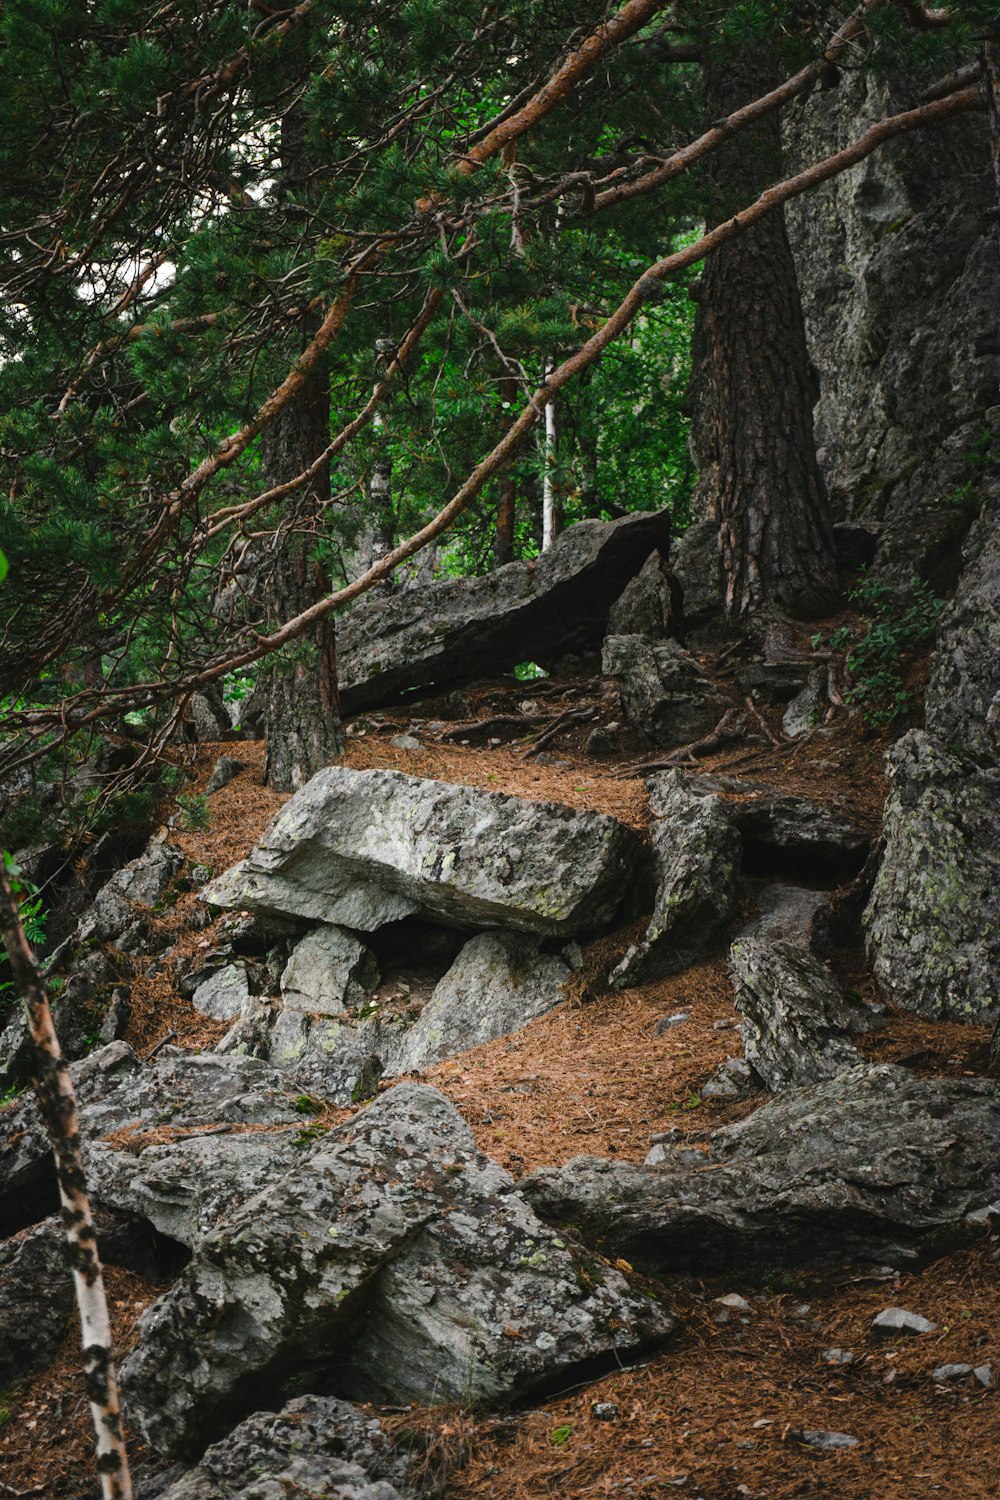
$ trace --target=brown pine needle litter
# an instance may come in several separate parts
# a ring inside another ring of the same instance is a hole
[[[544,1500],[548,1497],[681,1496],[718,1500],[991,1500],[1000,1492],[1000,1343],[996,1327],[1000,1250],[994,1237],[900,1277],[859,1266],[821,1273],[774,1271],[715,1278],[674,1277],[655,1286],[679,1318],[679,1331],[666,1350],[635,1368],[617,1370],[516,1413],[395,1410],[382,1419],[414,1453],[428,1492],[459,1500]],[[481,1148],[515,1176],[586,1153],[641,1162],[657,1132],[679,1128],[693,1135],[744,1116],[768,1097],[731,1104],[702,1098],[701,1087],[722,1060],[741,1052],[726,963],[727,947],[679,975],[613,994],[603,977],[644,925],[635,923],[590,944],[562,1004],[521,1031],[437,1065],[421,1077],[447,1094],[470,1122]],[[355,769],[384,768],[609,813],[643,832],[649,823],[642,775],[619,777],[614,764],[589,760],[582,750],[590,725],[569,731],[548,762],[524,757],[518,744],[476,747],[434,741],[405,710],[359,719],[344,758]],[[0,1396],[0,1493],[78,1500],[92,1493],[90,1437],[72,1329],[51,1369]],[[844,717],[823,737],[791,750],[734,748],[701,761],[700,770],[742,776],[825,802],[876,833],[884,794],[882,759],[888,741]],[[194,957],[217,940],[193,887],[153,919],[167,955],[137,961],[127,1037],[144,1056],[173,1032],[172,1044],[196,1050],[212,1046],[226,1027],[201,1017],[176,991],[170,956]],[[263,787],[263,745],[241,742],[198,747],[193,790],[201,793],[219,753],[235,753],[247,768],[207,801],[208,828],[169,830],[188,863],[217,873],[244,857],[286,798]],[[978,1073],[985,1066],[986,1031],[891,1012],[888,1026],[862,1041],[866,1055],[933,1073]],[[913,1308],[937,1323],[935,1333],[896,1345],[872,1343],[871,1316],[889,1304]],[[139,1312],[161,1289],[113,1267],[108,1274],[120,1337],[127,1348]],[[945,1363],[991,1364],[998,1387],[934,1381],[930,1370]],[[878,999],[862,952],[846,950],[834,962],[845,982]],[[171,1135],[136,1123],[108,1139],[116,1148],[139,1153]],[[858,1440],[854,1447],[823,1452],[802,1436],[811,1431],[844,1433]],[[470,718],[503,711],[503,692],[494,684],[475,697]],[[755,909],[756,880],[743,881],[733,932]],[[725,1310],[714,1298],[741,1291],[751,1311]],[[422,740],[419,751],[392,746],[391,738],[406,729]],[[851,1363],[831,1366],[822,1356],[833,1347],[852,1352]],[[330,1129],[352,1112],[327,1107],[320,1122]],[[687,1017],[661,1031],[657,1023],[677,1013]]]

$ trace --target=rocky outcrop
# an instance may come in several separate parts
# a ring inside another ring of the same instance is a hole
[[[189,1455],[253,1407],[287,1388],[319,1383],[344,1395],[394,1401],[506,1401],[603,1359],[611,1360],[665,1338],[674,1325],[660,1305],[630,1290],[620,1273],[602,1265],[600,1276],[590,1276],[565,1241],[538,1221],[505,1172],[477,1152],[472,1132],[448,1101],[433,1089],[404,1083],[303,1154],[302,1162],[235,1211],[205,1238],[176,1285],[142,1317],[138,1345],[121,1368],[131,1419],[158,1451]]]
[[[643,636],[652,640],[661,641],[678,634],[678,603],[674,595],[680,591],[672,581],[661,553],[653,551],[636,576],[628,584],[609,612],[607,626],[607,636]]]
[[[688,1135],[673,1160],[654,1168],[582,1156],[562,1167],[534,1172],[522,1189],[543,1219],[571,1223],[611,1254],[663,1269],[767,1266],[837,1262],[849,1257],[900,1265],[986,1228],[1000,1216],[1000,1092],[987,1080],[919,1078],[899,1067],[861,1065],[827,1082],[780,1096],[739,1123],[703,1137],[707,1150],[693,1166]]]
[[[0,1244],[0,1385],[23,1379],[48,1363],[55,1354],[64,1335],[74,1303],[74,1292],[66,1251],[65,1232],[59,1219],[52,1218],[18,1236]]]
[[[732,910],[740,858],[739,838],[719,797],[698,794],[693,785],[676,771],[650,779],[650,807],[654,816],[651,828],[657,883],[653,914],[643,940],[629,950],[609,976],[612,987],[621,988],[680,971],[711,951]]]
[[[674,640],[656,641],[642,635],[610,635],[605,638],[602,654],[602,674],[619,680],[623,710],[628,723],[654,745],[665,749],[688,744],[710,733],[732,703],[705,674],[696,658]]]
[[[925,700],[927,729],[953,754],[963,755],[980,766],[1000,765],[1000,482],[996,502],[987,508],[971,533],[965,551],[965,564],[954,599],[942,617]]]
[[[279,813],[248,858],[203,889],[201,899],[217,905],[296,915],[367,932],[404,917],[418,915],[458,927],[501,926],[548,935],[571,935],[608,925],[624,897],[637,844],[631,831],[608,816],[385,771],[355,771],[337,767],[319,772]]]
[[[961,541],[977,503],[965,487],[977,483],[976,452],[984,428],[997,426],[1000,349],[994,335],[1000,286],[995,187],[990,178],[985,122],[972,118],[893,145],[785,208],[789,234],[797,260],[810,354],[820,379],[815,421],[819,455],[835,514],[882,522],[881,540],[872,568],[881,580],[904,591],[918,575],[940,589],[951,587],[957,574]],[[937,71],[920,78],[862,70],[843,76],[837,89],[815,92],[797,112],[786,143],[795,162],[814,161],[852,140],[883,114],[910,107]]]
[[[209,1448],[196,1468],[162,1488],[140,1491],[140,1500],[263,1500],[265,1496],[283,1500],[316,1500],[320,1495],[334,1500],[412,1500],[416,1492],[406,1483],[411,1460],[392,1445],[380,1423],[345,1402],[328,1397],[309,1395],[292,1400],[278,1412],[260,1411],[246,1419],[226,1438]]]
[[[774,870],[820,880],[844,877],[858,872],[865,862],[870,842],[867,832],[835,809],[757,782],[717,775],[686,775],[686,784],[699,794],[714,792],[727,795],[726,809],[741,837],[746,864],[753,870]]]
[[[599,646],[610,607],[655,548],[667,552],[671,526],[666,512],[632,514],[614,522],[584,521],[566,530],[555,546],[534,561],[510,563],[483,576],[437,582],[421,589],[418,603],[412,593],[366,600],[338,620],[338,660],[341,704],[345,714],[381,704],[408,689],[465,681],[510,670],[528,655],[545,666],[571,652]]]
[[[876,977],[898,1004],[935,1018],[984,1024],[1000,1015],[1000,925],[997,920],[997,893],[1000,888],[1000,768],[981,768],[946,749],[928,733],[913,730],[894,746],[888,757],[890,787],[884,814],[885,850],[866,915],[869,947]]]

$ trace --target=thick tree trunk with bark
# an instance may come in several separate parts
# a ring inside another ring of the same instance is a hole
[[[816,393],[807,350],[796,272],[781,209],[708,256],[696,324],[693,393],[695,447],[702,475],[696,505],[718,521],[727,617],[735,623],[747,622],[771,609],[809,618],[829,609],[837,592],[831,523],[824,486],[816,461],[812,414]],[[780,176],[780,126],[777,114],[724,146],[715,163],[716,221],[722,221]],[[709,47],[704,75],[708,119],[716,121],[773,86],[780,75],[759,48],[716,56]]]

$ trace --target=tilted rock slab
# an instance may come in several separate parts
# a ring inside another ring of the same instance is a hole
[[[666,512],[632,514],[614,522],[584,521],[566,530],[553,547],[531,562],[513,562],[481,577],[441,581],[421,588],[419,595],[407,592],[381,599],[371,597],[338,620],[338,664],[342,710],[348,714],[384,703],[408,689],[459,682],[508,671],[528,656],[544,664],[600,643],[610,607],[655,548],[668,551],[671,524]]]
[[[1000,1216],[1000,1089],[990,1080],[921,1078],[897,1067],[860,1065],[832,1080],[780,1096],[737,1124],[709,1133],[702,1164],[691,1166],[688,1137],[676,1160],[653,1168],[583,1156],[562,1167],[535,1171],[520,1186],[541,1217],[551,1222],[568,1222],[611,1254],[664,1269],[830,1263],[850,1257],[904,1265],[925,1249],[937,1253],[947,1240],[982,1231]]]
[[[405,1482],[412,1460],[393,1447],[379,1422],[345,1402],[328,1397],[307,1395],[291,1400],[280,1412],[260,1411],[247,1418],[226,1438],[209,1448],[196,1468],[156,1493],[156,1500],[255,1500],[280,1496],[282,1500],[316,1500],[320,1496],[335,1500],[413,1500],[416,1491]]]
[[[404,1083],[382,1096],[206,1237],[177,1284],[142,1317],[139,1345],[121,1368],[131,1419],[154,1448],[172,1454],[192,1454],[236,1420],[291,1384],[299,1390],[314,1380],[349,1397],[422,1402],[511,1400],[597,1360],[617,1358],[665,1338],[674,1324],[660,1305],[632,1292],[617,1271],[604,1267],[593,1277],[556,1234],[538,1221],[507,1173],[477,1152],[472,1131],[445,1097],[427,1087]]]
[[[611,921],[629,883],[638,842],[634,833],[609,816],[386,771],[357,771],[334,766],[318,773],[279,812],[250,856],[203,889],[200,898],[213,904],[293,915],[365,931],[414,914],[457,927],[501,926],[550,935],[571,935],[604,927]]]
[[[681,971],[710,952],[733,907],[741,844],[721,798],[702,794],[677,772],[671,772],[648,780],[651,788],[650,807],[655,817],[651,828],[657,884],[652,918],[642,941],[630,949],[609,976],[612,987],[621,988]]]
[[[1000,1016],[1000,768],[981,768],[947,750],[925,732],[913,731],[897,742],[887,757],[891,785],[884,812],[885,850],[865,918],[875,977],[899,1005],[930,1017],[969,1023],[988,1023]]]
[[[823,962],[800,944],[763,935],[748,935],[738,938],[731,948],[729,965],[735,988],[734,1005],[742,1017],[739,1028],[746,1060],[766,1087],[776,1092],[834,1077],[862,1060],[851,1037],[869,1028],[870,1016],[862,1006],[851,1003],[839,982]]]
[[[739,800],[725,802],[726,807],[742,838],[746,863],[822,878],[847,875],[861,871],[871,843],[867,832],[834,809],[761,783],[732,777],[681,773],[685,784],[699,794],[714,792],[736,794]]]

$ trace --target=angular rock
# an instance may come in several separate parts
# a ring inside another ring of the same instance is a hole
[[[974,1374],[972,1364],[960,1363],[946,1363],[933,1368],[931,1374],[933,1379],[939,1382],[951,1382],[963,1380]]]
[[[830,897],[824,892],[777,882],[760,889],[756,897],[759,914],[740,931],[739,938],[753,937],[774,941],[790,942],[810,953],[820,953],[829,945]]]
[[[794,738],[806,733],[822,721],[827,702],[825,688],[826,673],[822,670],[817,669],[810,672],[806,685],[790,700],[782,718],[782,728],[787,735]]]
[[[336,926],[321,925],[301,939],[294,947],[281,977],[281,991],[285,1010],[310,1012],[326,1016],[342,1015],[360,1005],[379,981],[378,966],[373,954],[351,934]]]
[[[936,1323],[917,1313],[898,1307],[890,1307],[878,1313],[872,1320],[871,1330],[874,1335],[884,1338],[893,1338],[899,1335],[914,1336],[932,1332],[937,1327]]]
[[[765,1086],[776,1093],[831,1078],[862,1060],[851,1038],[869,1028],[871,1018],[865,1007],[851,1002],[837,979],[821,961],[797,943],[760,936],[739,937],[730,950],[730,972],[735,985],[734,1006],[741,1015],[740,1031],[745,1058]]]
[[[995,504],[986,508],[970,534],[965,552],[966,559],[954,600],[941,619],[926,695],[926,729],[952,752],[961,754],[986,767],[1000,764],[1000,723],[991,711],[1000,693],[1000,494]]]
[[[653,915],[643,941],[630,950],[609,976],[612,987],[619,988],[680,971],[709,952],[732,910],[740,853],[739,838],[719,797],[699,795],[676,771],[650,779],[653,822],[651,831],[657,880]]]
[[[441,581],[421,588],[417,606],[412,593],[367,600],[337,622],[341,706],[348,715],[386,702],[407,689],[465,681],[508,671],[524,659],[526,641],[542,665],[600,643],[610,606],[655,548],[668,549],[671,522],[666,512],[632,514],[614,522],[583,521],[565,531],[556,545],[531,562],[514,562],[481,577]]]
[[[383,771],[357,771],[335,767],[320,772],[284,806],[248,858],[202,890],[200,898],[214,904],[297,915],[366,932],[414,913],[457,927],[503,926],[550,935],[570,935],[608,925],[623,897],[637,844],[634,834],[609,816]]]
[[[606,632],[610,636],[639,636],[662,641],[677,633],[676,610],[670,576],[666,570],[664,560],[659,551],[653,551],[640,571],[628,584],[609,612]]]
[[[227,786],[238,774],[246,768],[245,763],[230,754],[219,757],[215,764],[205,788],[205,796],[211,795]]]
[[[838,1262],[848,1257],[899,1265],[984,1229],[1000,1216],[1000,1092],[987,1080],[919,1078],[896,1066],[857,1066],[833,1080],[780,1096],[740,1122],[711,1133],[700,1169],[670,1158],[657,1168],[581,1156],[563,1167],[536,1171],[520,1185],[543,1219],[574,1224],[609,1253],[667,1269]]]
[[[710,733],[732,703],[705,675],[696,658],[673,640],[657,642],[640,635],[609,636],[605,638],[602,654],[602,674],[619,679],[623,710],[628,723],[659,748],[670,748],[688,744]]]
[[[852,1435],[840,1432],[824,1430],[800,1430],[797,1434],[793,1432],[792,1436],[797,1436],[800,1441],[811,1447],[824,1451],[834,1451],[854,1448],[859,1445],[859,1439]]]
[[[897,742],[887,757],[891,785],[884,812],[885,850],[865,917],[874,974],[896,1003],[930,1017],[970,1023],[986,1023],[1000,1016],[1000,924],[997,920],[997,893],[1000,888],[1000,768],[983,769],[953,754],[924,732],[912,731]]]
[[[398,1056],[385,1060],[388,1075],[419,1070],[430,1064],[518,1030],[559,1003],[572,971],[560,957],[539,952],[539,938],[516,932],[498,931],[479,934],[464,946],[454,964],[437,986],[412,1028],[404,1036]]]
[[[74,1292],[65,1243],[65,1232],[59,1219],[54,1217],[17,1237],[0,1244],[0,1385],[20,1380],[49,1363],[62,1341],[74,1306]]]
[[[194,1054],[167,1047],[145,1066],[127,1043],[116,1042],[93,1053],[71,1069],[80,1109],[81,1135],[87,1149],[90,1142],[100,1146],[101,1137],[127,1126],[151,1129],[167,1125],[180,1129],[225,1125],[302,1123],[282,1075],[256,1059],[212,1053]],[[48,1144],[33,1095],[26,1095],[0,1116],[0,1234],[9,1234],[54,1212],[57,1206]]]
[[[226,1438],[209,1448],[196,1468],[157,1493],[156,1500],[264,1500],[264,1496],[292,1500],[316,1500],[319,1495],[334,1500],[414,1500],[415,1492],[406,1482],[410,1461],[392,1446],[379,1422],[346,1403],[329,1397],[305,1395],[291,1401],[277,1413],[259,1411],[245,1420]]]
[[[168,844],[154,841],[142,855],[124,866],[102,887],[91,908],[81,920],[76,935],[78,941],[83,942],[92,939],[102,943],[119,939],[144,908],[148,909],[161,899],[168,885],[183,865],[183,856],[180,850]]]
[[[721,632],[725,627],[719,524],[707,519],[690,526],[672,548],[672,566],[674,576],[681,589],[683,614],[686,632],[704,636]]]
[[[401,1085],[329,1135],[294,1168],[207,1236],[179,1281],[142,1318],[139,1344],[121,1369],[132,1419],[154,1448],[177,1455],[196,1451],[268,1392],[321,1381],[348,1396],[396,1401],[507,1401],[580,1368],[662,1340],[674,1325],[659,1305],[631,1292],[618,1272],[602,1266],[599,1279],[585,1276],[564,1241],[537,1220],[506,1173],[478,1153],[471,1130],[443,1095],[420,1085]]]
[[[232,964],[219,969],[195,987],[192,997],[192,1004],[202,1014],[214,1020],[231,1020],[240,1014],[244,1003],[249,996],[250,988],[246,969],[241,965]]]

